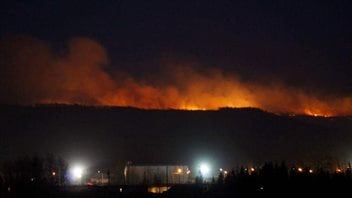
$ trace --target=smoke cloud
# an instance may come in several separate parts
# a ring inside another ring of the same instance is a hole
[[[174,63],[170,61],[165,61],[165,70],[155,74],[153,80],[139,79],[127,74],[123,75],[113,75],[105,71],[105,67],[109,64],[107,52],[104,47],[95,41],[87,38],[74,38],[69,41],[65,50],[56,50],[52,48],[45,42],[26,36],[18,36],[14,37],[4,37],[0,43],[0,102],[7,104],[65,103],[70,104],[128,106],[150,109],[179,109],[196,110],[217,109],[221,107],[256,107],[268,111],[276,113],[303,114],[325,116],[352,115],[352,96],[321,95],[318,91],[310,92],[300,89],[286,86],[282,83],[271,80],[264,84],[256,82],[248,82],[241,80],[240,76],[235,76],[216,69],[195,67],[188,63]]]
[[[1,76],[0,82],[1,100],[2,103],[11,103],[28,104],[46,102],[78,103],[83,104],[97,104],[100,97],[114,89],[114,83],[108,74],[103,70],[103,66],[109,62],[104,48],[99,44],[92,40],[84,38],[77,38],[73,39],[68,42],[67,51],[59,53],[54,51],[44,42],[25,36],[18,36],[16,37],[5,38],[1,41],[0,54],[2,62],[0,70]]]

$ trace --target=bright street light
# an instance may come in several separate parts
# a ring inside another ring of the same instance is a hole
[[[209,175],[210,169],[209,165],[208,165],[204,163],[200,164],[200,168],[199,166],[200,170],[199,168],[201,174],[204,176],[206,176],[208,173]]]
[[[83,175],[84,175],[84,170],[85,168],[81,165],[76,165],[71,167],[69,173],[70,171],[70,174],[72,181],[73,182],[77,184],[81,184]]]

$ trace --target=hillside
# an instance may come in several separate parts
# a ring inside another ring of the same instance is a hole
[[[245,163],[258,163],[270,160],[279,161],[283,160],[295,162],[307,161],[311,162],[332,159],[344,161],[351,159],[352,132],[352,119],[348,117],[340,117],[328,118],[318,117],[277,115],[264,112],[258,109],[222,109],[215,111],[146,110],[120,107],[91,107],[68,105],[9,106],[5,105],[0,107],[1,126],[0,139],[2,159],[12,158],[25,151],[27,154],[52,152],[61,155],[70,160],[78,157],[94,164],[111,164],[124,163],[128,160],[143,163],[186,163],[190,164],[197,160],[205,159],[230,166]]]

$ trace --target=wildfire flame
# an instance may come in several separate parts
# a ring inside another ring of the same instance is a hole
[[[316,93],[308,93],[302,89],[289,87],[276,81],[271,81],[265,84],[261,84],[254,82],[245,82],[239,77],[214,69],[196,69],[188,63],[177,64],[170,62],[165,63],[167,69],[154,76],[153,80],[137,79],[129,75],[113,74],[106,72],[103,66],[108,64],[108,57],[104,48],[98,43],[90,39],[82,38],[73,39],[69,42],[67,51],[58,55],[44,42],[25,36],[12,38],[6,38],[1,41],[0,52],[3,63],[0,69],[0,89],[1,95],[0,102],[7,103],[31,104],[36,103],[57,103],[94,105],[129,106],[147,109],[173,109],[196,110],[212,110],[224,107],[238,108],[243,107],[253,107],[276,113],[299,114],[327,117],[341,115],[352,115],[352,98],[348,96],[322,96]]]

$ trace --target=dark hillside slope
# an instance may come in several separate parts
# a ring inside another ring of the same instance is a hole
[[[109,163],[124,162],[128,160],[146,163],[191,163],[197,159],[213,159],[219,163],[224,164],[253,163],[271,160],[280,161],[312,161],[330,158],[342,160],[349,160],[352,156],[348,155],[352,149],[352,119],[348,117],[324,118],[300,116],[293,117],[270,114],[257,109],[223,109],[216,111],[145,110],[130,108],[91,107],[56,105],[44,105],[40,106],[0,106],[0,130],[1,159],[11,158],[25,152],[29,154],[53,152],[64,156],[69,159],[78,156],[96,163]]]

